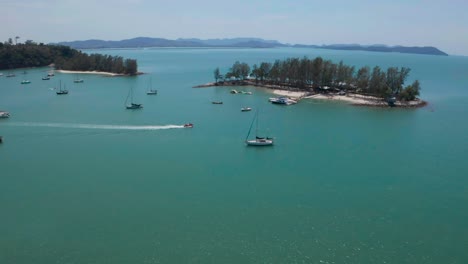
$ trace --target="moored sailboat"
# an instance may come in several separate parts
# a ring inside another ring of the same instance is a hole
[[[56,93],[58,95],[64,95],[68,94],[68,90],[65,89],[65,85],[64,84],[64,89],[62,89],[61,81],[60,80],[59,89]]]
[[[152,88],[152,83],[151,79],[150,79],[147,92],[145,93],[148,95],[155,95],[157,94],[157,90]]]
[[[272,146],[274,142],[273,139],[274,138],[266,137],[259,137],[258,134],[258,109],[253,119],[247,135],[245,141],[245,143],[249,146]],[[256,126],[255,139],[251,139],[251,140],[248,139],[250,135],[251,131],[252,128],[255,121],[256,121]]]
[[[131,87],[128,95],[126,99],[126,109],[139,109],[143,108],[143,106],[142,104],[134,103],[133,100],[133,88]],[[130,102],[128,102],[129,100],[130,98]]]

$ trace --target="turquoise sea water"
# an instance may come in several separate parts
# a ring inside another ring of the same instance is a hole
[[[466,161],[468,149],[468,58],[380,53],[281,48],[277,49],[141,49],[89,51],[137,59],[142,76],[110,78],[97,75],[58,74],[49,81],[41,81],[48,68],[17,70],[14,78],[0,77],[0,109],[11,112],[11,118],[0,120],[0,134],[5,138],[0,147],[0,263],[468,263],[468,166]],[[195,85],[212,81],[214,69],[219,66],[224,74],[236,60],[252,63],[292,57],[321,57],[358,66],[403,66],[412,68],[409,81],[420,79],[422,87],[422,98],[430,104],[420,109],[381,109],[356,107],[341,103],[305,100],[296,105],[285,107],[270,104],[266,99],[272,96],[267,89],[240,87],[254,95],[231,95],[228,88],[190,88]],[[260,131],[276,138],[275,146],[268,148],[247,148],[243,142],[255,112],[240,112],[242,106],[259,109]],[[135,89],[135,101],[144,104],[143,110],[127,111],[124,105],[130,86]],[[58,85],[60,79],[70,91],[69,95],[57,96],[51,88]],[[148,97],[145,93],[150,78],[159,95]],[[176,127],[188,122],[196,124],[194,129],[183,129]],[[76,84],[72,82],[75,77],[84,78],[84,83]],[[20,85],[22,79],[30,79],[32,84]],[[224,105],[210,104],[222,100]]]

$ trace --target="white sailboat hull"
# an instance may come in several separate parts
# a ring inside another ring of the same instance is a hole
[[[267,139],[257,139],[253,140],[246,140],[246,144],[250,146],[269,146],[273,145],[273,140]]]

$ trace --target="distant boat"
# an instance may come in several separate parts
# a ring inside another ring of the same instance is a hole
[[[133,102],[133,88],[130,88],[128,96],[127,96],[125,104],[126,104],[126,109],[139,109],[143,108],[142,104],[138,104]],[[128,104],[128,102],[130,98],[130,102]]]
[[[43,79],[41,80],[50,80],[50,77],[46,76],[41,78]]]
[[[248,132],[247,137],[246,135],[245,143],[249,146],[272,146],[273,144],[273,138],[265,137],[259,137],[258,134],[258,110],[257,110]],[[251,131],[252,128],[255,121],[256,121],[256,126],[255,139],[251,139],[251,140],[248,139],[250,135]]]
[[[5,76],[7,77],[15,77],[16,75],[12,73],[10,73]]]
[[[47,76],[51,77],[54,76],[54,72],[53,71],[49,71],[47,75]]]
[[[229,92],[232,94],[237,94],[240,92],[234,89]]]
[[[221,101],[213,101],[212,104],[223,104],[223,102]]]
[[[82,79],[74,79],[74,83],[82,83],[85,81]]]
[[[243,112],[250,111],[253,109],[249,107],[245,107],[241,108],[242,113]]]
[[[9,112],[4,111],[0,111],[0,118],[9,118],[10,116]]]
[[[62,89],[61,82],[60,80],[59,90],[55,93],[58,95],[64,95],[68,94],[68,90],[64,89]],[[64,87],[65,89],[65,84]]]
[[[186,123],[185,125],[184,123],[184,128],[193,128],[194,125],[191,123]]]
[[[241,91],[240,93],[243,94],[252,95],[252,92]]]
[[[148,95],[155,95],[157,94],[157,90],[152,88],[152,82],[151,78],[148,85],[148,89],[146,93]]]
[[[22,79],[21,84],[27,84],[32,83],[28,80],[23,80]]]

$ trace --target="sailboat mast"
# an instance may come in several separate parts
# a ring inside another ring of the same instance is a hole
[[[249,136],[254,123],[256,118],[256,116],[254,116],[254,118],[251,123],[248,133],[245,140],[247,141],[247,140]]]
[[[256,112],[256,139],[258,135],[258,109]]]

